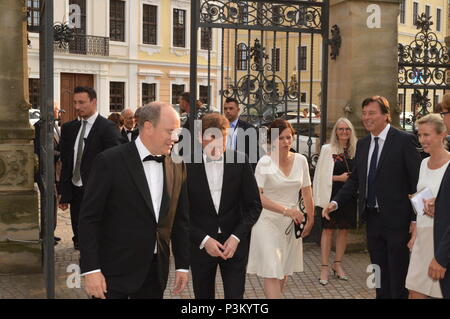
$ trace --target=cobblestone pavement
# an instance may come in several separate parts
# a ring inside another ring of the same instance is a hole
[[[295,274],[288,279],[284,294],[284,298],[295,299],[370,299],[375,297],[375,290],[367,288],[366,282],[369,274],[365,271],[370,262],[367,253],[351,253],[346,255],[342,264],[350,280],[346,282],[336,279],[330,274],[329,284],[325,287],[318,284],[318,277],[320,270],[320,249],[315,243],[304,244],[304,272]],[[58,226],[56,230],[56,236],[61,237],[61,241],[55,248],[56,262],[55,266],[56,276],[56,297],[64,299],[87,299],[82,283],[80,288],[68,288],[68,284],[74,284],[72,272],[67,268],[78,264],[79,252],[74,250],[71,239],[72,235],[69,212],[58,211]],[[45,284],[43,274],[23,275],[10,275],[0,274],[0,299],[35,299],[46,298]],[[263,283],[262,279],[254,275],[247,275],[245,298],[252,299],[264,298]],[[174,266],[172,262],[168,285],[164,297],[168,299],[185,299],[194,298],[192,282],[189,282],[188,288],[179,296],[173,296],[171,290],[173,286],[174,274]],[[218,271],[218,282],[216,292],[216,298],[223,298],[223,289],[220,278],[220,271]],[[335,256],[331,255],[330,260]]]

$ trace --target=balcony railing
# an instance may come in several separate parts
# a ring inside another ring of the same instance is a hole
[[[85,55],[105,56],[109,56],[109,37],[104,37],[87,35],[75,34],[73,41],[70,41],[68,45],[64,47],[60,47],[56,42],[54,48],[55,52]]]

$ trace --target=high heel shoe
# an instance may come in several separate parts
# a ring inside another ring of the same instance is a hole
[[[327,285],[328,284],[328,280],[326,279],[321,279],[319,275],[318,281],[319,279],[319,283],[323,286]],[[328,270],[328,264],[324,265],[320,265],[323,267],[327,267],[327,272]]]
[[[335,267],[331,267],[332,271],[333,271],[333,275],[338,279],[340,280],[347,281],[349,280],[348,276],[344,274],[345,275],[339,275],[335,269],[333,268]],[[342,262],[340,261],[334,261],[334,263],[333,264]]]

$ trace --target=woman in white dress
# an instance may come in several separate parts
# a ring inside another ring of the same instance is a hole
[[[277,119],[270,126],[268,132],[268,141],[271,147],[271,152],[260,159],[257,165],[255,175],[260,192],[263,209],[259,219],[252,229],[247,273],[256,274],[264,279],[264,289],[266,298],[273,299],[282,298],[282,291],[288,275],[303,271],[302,238],[309,234],[314,222],[314,206],[312,196],[311,183],[308,164],[305,156],[290,151],[293,142],[294,130],[288,122],[282,119]],[[307,221],[301,238],[296,239],[294,231],[286,232],[293,220],[297,224],[303,222],[304,216],[299,207],[300,191],[304,201],[307,217]]]
[[[406,282],[406,288],[409,289],[409,299],[424,299],[429,297],[438,298],[443,298],[439,281],[431,278],[428,274],[428,268],[434,257],[433,224],[433,217],[425,215],[417,215],[417,219],[416,228],[408,245],[411,251],[411,257]],[[427,187],[435,197],[437,196],[443,176],[450,162],[450,154],[445,148],[446,128],[442,119],[438,114],[430,114],[418,120],[417,123],[419,135],[419,140],[425,152],[431,156],[424,159],[421,164],[417,190],[420,191]]]

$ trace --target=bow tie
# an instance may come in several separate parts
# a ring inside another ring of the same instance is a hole
[[[143,160],[143,162],[148,161],[152,161],[152,160],[157,162],[159,163],[163,163],[163,162],[165,158],[165,156],[163,155],[159,156],[150,155],[146,156]]]
[[[206,156],[206,163],[211,163],[209,162],[217,163],[223,161],[223,156],[219,157],[221,158],[215,159],[211,159],[210,157]]]
[[[126,130],[126,134],[134,132],[131,130]]]

